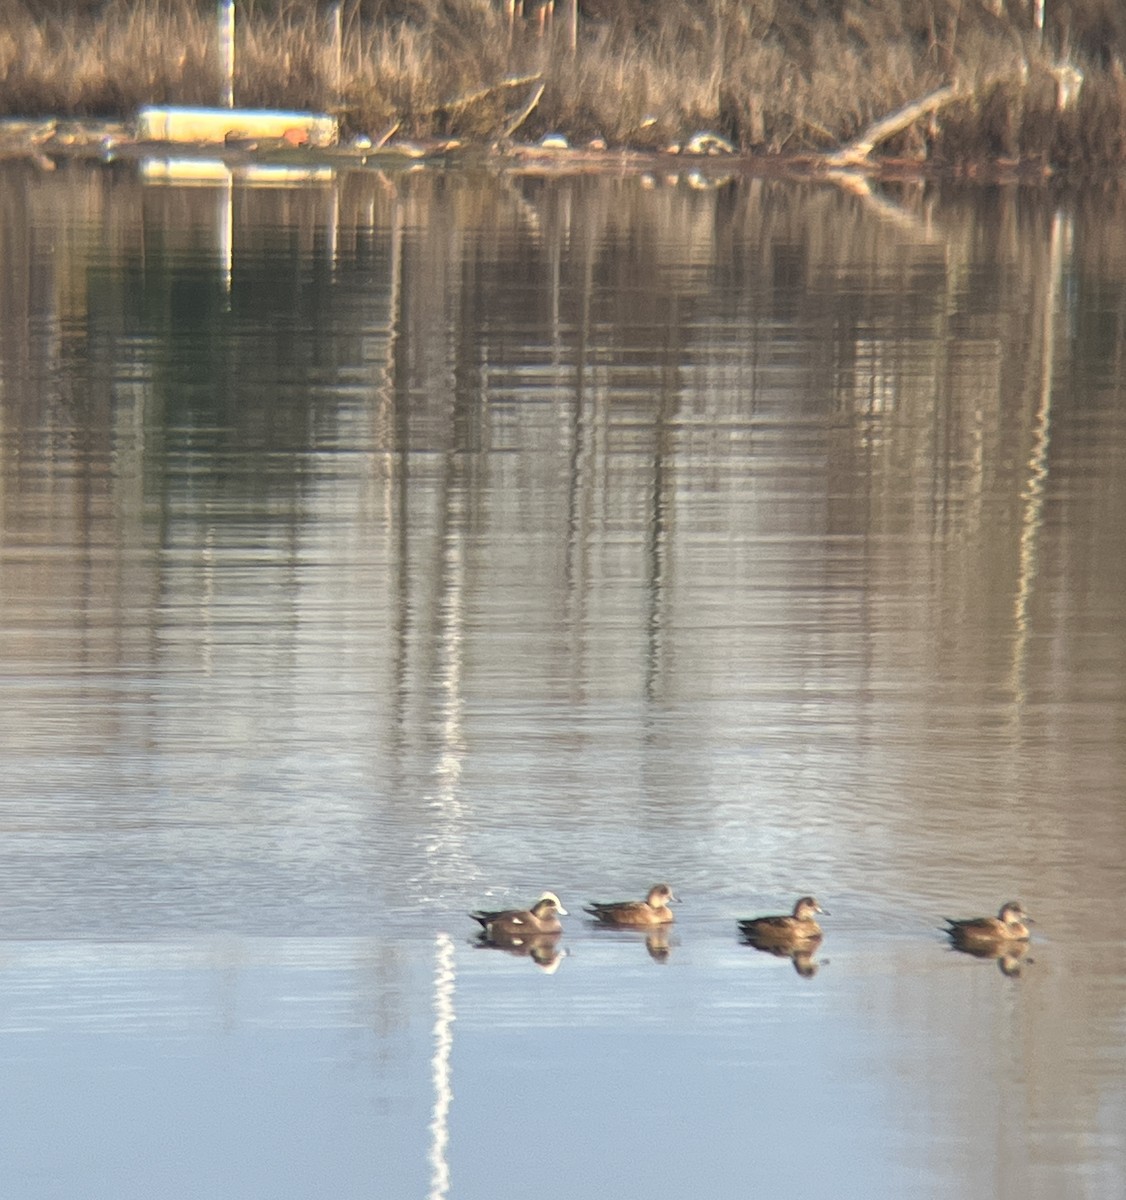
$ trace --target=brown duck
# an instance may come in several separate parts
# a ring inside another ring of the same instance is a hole
[[[675,916],[668,905],[677,899],[667,884],[662,883],[652,887],[645,900],[625,901],[604,903],[594,902],[584,908],[599,924],[616,927],[644,927],[664,925],[673,922]]]
[[[557,934],[563,930],[558,915],[569,915],[554,892],[546,891],[529,910],[476,910],[468,915],[480,924],[485,937],[492,939],[530,938],[538,935]]]
[[[957,948],[970,951],[981,950],[989,951],[1008,942],[1020,942],[1029,940],[1030,934],[1026,923],[1032,920],[1019,901],[1010,901],[1001,906],[997,917],[982,917],[966,919],[944,918],[946,925],[945,932]]]
[[[738,924],[740,931],[746,939],[759,948],[781,946],[787,947],[797,944],[818,941],[822,938],[822,930],[816,919],[816,914],[828,914],[812,896],[802,896],[795,904],[791,915],[776,915],[740,920]]]

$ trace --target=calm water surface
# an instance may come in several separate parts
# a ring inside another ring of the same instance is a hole
[[[1126,801],[1126,202],[1119,195],[917,188],[871,195],[773,182],[355,174],[326,184],[279,188],[146,185],[131,166],[0,169],[0,902],[0,1194],[23,1197],[683,1197],[1126,1197]],[[466,909],[526,904],[550,886],[571,910],[558,953],[535,958],[475,947]],[[940,918],[987,913],[1016,896],[1038,917],[1029,954],[1001,965],[951,951]],[[735,918],[783,910],[809,890],[832,912],[812,962],[774,958],[737,941]],[[668,942],[590,928],[582,903],[638,895],[662,878],[682,897]]]

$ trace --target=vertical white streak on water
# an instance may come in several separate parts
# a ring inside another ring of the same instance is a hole
[[[340,193],[340,187],[332,187],[329,196],[329,209],[327,218],[326,237],[327,252],[333,273],[337,271],[339,254]]]
[[[1040,391],[1033,429],[1032,447],[1028,463],[1028,477],[1022,492],[1023,507],[1019,548],[1019,574],[1014,606],[1014,645],[1011,677],[1013,701],[1019,710],[1024,704],[1025,661],[1029,636],[1028,609],[1037,572],[1038,547],[1045,487],[1048,474],[1052,389],[1055,361],[1055,325],[1065,254],[1072,244],[1070,220],[1057,210],[1053,219],[1049,254],[1048,289],[1044,300],[1041,338]]]
[[[456,974],[454,966],[454,944],[449,934],[442,932],[437,935],[434,992],[434,1049],[432,1059],[432,1077],[434,1092],[434,1104],[429,1128],[431,1136],[429,1158],[432,1176],[427,1200],[441,1200],[449,1193],[450,1173],[447,1155],[449,1137],[448,1120],[452,1097],[450,1059],[453,1041],[452,1026],[455,1019],[454,998]]]
[[[227,172],[224,183],[219,192],[218,233],[218,244],[224,290],[229,305],[232,284],[233,266],[233,177]]]

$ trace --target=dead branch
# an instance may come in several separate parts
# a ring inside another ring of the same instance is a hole
[[[869,125],[861,134],[836,150],[823,155],[824,164],[834,167],[853,167],[863,165],[877,145],[905,129],[921,117],[929,114],[964,96],[964,91],[950,84],[910,103]]]
[[[509,78],[446,102],[430,111],[450,111],[463,109],[488,98],[494,94],[506,90],[537,82],[542,78],[542,73],[538,72],[533,74]]]
[[[385,129],[383,133],[373,140],[371,149],[376,150],[380,149],[389,141],[400,128],[402,123],[401,119],[396,119],[390,126]]]
[[[488,85],[470,93],[424,108],[412,110],[412,116],[429,117],[437,113],[455,112],[464,109],[482,101],[497,93],[539,81],[542,77],[542,72],[504,79],[497,83]]]
[[[546,84],[541,83],[521,110],[507,123],[502,132],[502,137],[507,138],[525,121],[538,104],[546,88]]]

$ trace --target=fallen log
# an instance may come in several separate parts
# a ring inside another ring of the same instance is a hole
[[[522,108],[507,121],[502,132],[502,138],[509,138],[522,123],[527,119],[538,104],[546,88],[546,84],[541,83]]]
[[[542,77],[541,71],[536,73],[508,78],[426,109],[419,110],[421,115],[429,115],[442,111],[450,112],[463,110],[506,90],[517,88],[529,83],[537,83]]]
[[[825,165],[837,168],[859,167],[865,165],[875,147],[908,127],[922,116],[928,115],[963,97],[966,93],[952,85],[948,85],[904,106],[871,124],[859,135],[836,150],[827,153],[821,158]]]

